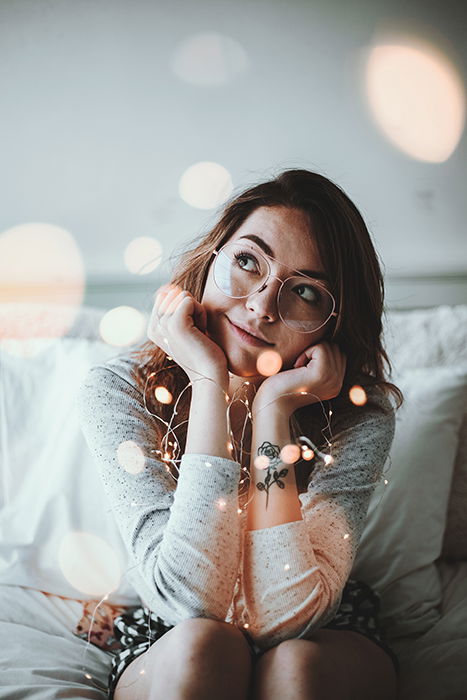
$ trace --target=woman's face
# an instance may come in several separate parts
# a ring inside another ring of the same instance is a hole
[[[311,333],[295,332],[285,325],[278,314],[277,297],[281,282],[271,277],[265,289],[243,298],[231,298],[221,292],[213,281],[213,264],[211,263],[202,299],[207,312],[207,330],[210,337],[223,349],[228,361],[228,371],[237,376],[264,379],[257,371],[256,362],[261,353],[269,349],[277,351],[282,359],[282,369],[290,369],[301,352],[311,345],[317,344],[327,331],[328,324]],[[272,275],[283,280],[295,273],[290,268],[311,270],[325,274],[315,243],[310,237],[309,226],[306,216],[301,211],[281,206],[257,208],[233,234],[229,242],[251,235],[256,236],[271,249],[274,260],[268,259]],[[231,324],[238,324],[267,340],[269,344],[253,345],[240,336]],[[259,244],[250,240],[246,240],[257,252],[263,251]],[[330,290],[329,283],[322,281],[324,285]]]

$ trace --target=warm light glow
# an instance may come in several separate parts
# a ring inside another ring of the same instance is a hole
[[[230,195],[233,189],[233,184],[230,174],[222,165],[212,162],[199,162],[189,167],[183,174],[180,180],[179,187],[179,192],[181,199],[191,206],[200,209],[212,209],[222,204]]]
[[[63,228],[48,223],[28,223],[15,226],[0,233],[0,339],[11,338],[54,338],[63,336],[72,326],[84,298],[84,265],[80,251],[72,234]]]
[[[353,404],[359,406],[364,405],[367,401],[367,396],[365,390],[359,385],[354,385],[349,391],[349,398]]]
[[[100,322],[99,327],[100,334],[104,341],[113,346],[123,346],[132,345],[142,338],[145,328],[146,323],[143,314],[133,307],[127,306],[119,306],[108,311],[103,317]]]
[[[281,450],[280,455],[281,460],[286,464],[291,464],[299,460],[301,455],[301,451],[298,445],[293,444],[289,444],[284,446]]]
[[[370,52],[367,60],[365,81],[370,108],[378,125],[389,141],[411,157],[428,162],[444,162],[449,158],[461,139],[465,122],[465,93],[462,79],[458,71],[446,56],[436,48],[415,39],[408,41],[398,41],[376,46]]]
[[[137,443],[131,440],[121,442],[117,449],[117,459],[119,463],[125,470],[131,474],[136,474],[143,471],[145,464],[145,456],[142,449]]]
[[[264,376],[271,376],[278,373],[282,366],[282,359],[279,353],[273,350],[266,350],[261,353],[258,358],[256,364],[258,372]]]
[[[309,448],[305,448],[302,452],[302,458],[307,461],[312,460],[314,457],[314,452],[313,450]]]
[[[225,511],[227,505],[225,500],[223,499],[218,499],[217,504],[218,509],[222,511]]]
[[[162,257],[162,245],[155,239],[148,236],[134,238],[127,246],[124,253],[124,261],[126,266],[131,273],[143,275],[151,272],[160,264]]]
[[[161,386],[160,386],[155,389],[155,396],[158,401],[164,404],[170,404],[172,401],[172,395],[165,387]]]
[[[228,36],[212,32],[203,32],[188,37],[177,47],[172,60],[172,70],[180,78],[189,83],[200,86],[222,85],[233,79],[238,75],[246,70],[248,63],[247,54],[241,45],[235,40]]]
[[[349,537],[349,533],[345,533],[343,537],[343,539],[348,539]]]
[[[286,571],[290,569],[290,565],[289,564],[285,564],[284,566],[284,570],[286,570]]]
[[[334,461],[332,456],[328,454],[326,456],[325,454],[324,461],[326,465],[328,465],[332,464]]]
[[[255,456],[254,463],[255,468],[260,469],[266,469],[269,465],[270,461],[269,457],[266,456],[268,455],[260,455],[256,457]]]
[[[102,538],[90,533],[74,531],[70,531],[61,538],[58,554],[58,560],[62,575],[80,593],[94,597],[101,597],[109,592],[117,589],[120,585],[122,574],[122,567],[118,556],[111,546]]]

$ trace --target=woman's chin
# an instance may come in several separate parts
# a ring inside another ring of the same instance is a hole
[[[264,379],[264,377],[258,374],[256,367],[252,368],[248,368],[243,365],[233,362],[232,363],[228,357],[227,368],[230,374],[239,378],[255,380],[253,379]]]

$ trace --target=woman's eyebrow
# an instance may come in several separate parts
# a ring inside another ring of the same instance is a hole
[[[246,234],[237,240],[248,239],[254,242],[269,256],[276,259],[274,253],[268,244],[262,239],[258,236],[254,234]],[[324,272],[316,270],[300,269],[295,271],[300,273],[317,279],[321,279],[329,282],[328,276]]]

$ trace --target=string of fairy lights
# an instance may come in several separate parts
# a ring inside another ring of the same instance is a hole
[[[161,462],[174,481],[178,480],[180,458],[179,457],[180,449],[175,432],[188,420],[174,425],[175,418],[178,414],[177,409],[184,392],[194,385],[190,380],[176,399],[170,420],[166,421],[149,409],[147,398],[149,382],[160,372],[169,370],[178,365],[174,364],[162,368],[157,372],[152,372],[147,376],[143,393],[143,403],[146,412],[164,425],[166,429],[160,444],[161,449],[154,449],[150,451],[158,455]],[[249,386],[251,382],[245,381],[235,390],[231,396],[220,387],[226,399],[226,415],[229,440],[228,447],[232,453],[232,459],[242,465],[244,450],[243,442],[246,428],[252,417],[248,398],[243,399],[240,395],[242,389]],[[335,462],[331,453],[332,441],[331,419],[333,413],[330,407],[326,410],[320,398],[311,392],[301,391],[303,395],[307,394],[316,399],[322,409],[326,424],[320,432],[329,452],[323,452],[306,436],[298,436],[298,443],[284,446],[280,453],[280,460],[286,464],[296,463],[301,459],[308,461],[319,458],[327,468]],[[89,672],[85,664],[86,655],[91,644],[92,630],[97,610],[109,598],[111,590],[96,605],[92,615],[82,658],[82,669],[87,680],[92,680],[95,686],[107,692],[108,687],[102,687]],[[240,441],[238,445],[232,430],[230,415],[231,407],[237,400],[246,408],[246,415],[243,423]],[[365,389],[355,384],[349,391],[349,399],[357,406],[365,405],[367,399]],[[152,389],[156,400],[164,404],[171,404],[174,398],[166,387],[160,385]],[[257,456],[252,462],[257,469],[267,469],[271,459],[263,454]],[[151,610],[147,607],[147,633],[145,637],[149,647],[153,638],[151,632]],[[239,486],[250,481],[250,471],[247,466],[242,466]],[[245,512],[253,496],[237,508],[238,516]],[[143,664],[138,674],[142,675],[146,674],[146,658],[143,652]],[[133,569],[138,567],[138,563],[124,571],[124,577]],[[226,504],[218,501],[215,505],[223,511]],[[380,479],[387,485],[388,481],[384,472]],[[283,568],[286,572],[290,568],[287,563]],[[213,379],[204,376],[200,378],[208,379],[217,384]],[[243,626],[247,630],[249,626],[247,621]],[[343,537],[347,539],[350,535],[346,532]],[[172,356],[166,355],[169,361],[173,360]],[[168,340],[164,339],[170,352]],[[143,505],[132,502],[132,506]],[[329,432],[329,438],[325,435],[325,431]],[[208,461],[205,466],[212,466]],[[233,624],[238,622],[234,617]],[[279,398],[291,394],[283,394]],[[247,450],[246,455],[252,456]],[[176,474],[171,469],[170,464]]]

